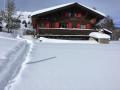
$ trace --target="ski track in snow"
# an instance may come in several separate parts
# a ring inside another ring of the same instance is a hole
[[[15,78],[9,81],[8,85],[5,87],[5,90],[10,90],[11,87],[16,85],[17,84],[18,84],[21,79],[21,77],[20,77],[22,72],[23,72],[26,67],[26,63],[30,60],[30,54],[32,50],[33,46],[33,42],[31,40],[27,40],[27,41],[30,46],[30,48],[26,57],[25,60],[21,66],[21,68],[19,72]],[[19,38],[19,37],[18,36],[18,38]]]
[[[0,58],[0,90],[3,90],[5,87],[7,83],[11,83],[15,81],[7,82],[10,80],[15,77],[20,67],[22,62],[23,62],[24,58],[24,55],[25,57],[27,51],[28,45],[26,41],[26,40],[18,38],[13,37],[12,34],[9,33],[8,35],[8,33],[0,32],[0,47],[1,45],[0,50],[1,51]]]

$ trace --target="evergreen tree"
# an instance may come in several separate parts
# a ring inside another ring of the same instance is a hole
[[[2,19],[7,23],[6,28],[8,29],[8,33],[13,31],[11,30],[13,29],[20,28],[20,21],[18,17],[15,17],[15,5],[14,0],[7,0],[6,5],[6,9],[7,10],[3,11],[2,12],[4,18]]]
[[[27,28],[27,23],[25,19],[22,23],[23,25],[24,23],[24,27]]]
[[[113,29],[114,31],[114,24],[112,18],[109,16],[106,17],[106,18],[101,21],[101,22],[96,25],[97,28],[105,28],[112,31]]]
[[[5,14],[3,10],[1,10],[0,13],[0,21],[4,20],[4,14]]]

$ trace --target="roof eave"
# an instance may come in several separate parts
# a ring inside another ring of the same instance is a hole
[[[76,4],[81,6],[89,10],[90,10],[95,13],[99,15],[104,18],[107,16],[105,14],[100,12],[101,11],[98,11],[86,6],[76,2],[72,2],[74,3],[69,3],[56,6],[44,9],[39,10],[32,13],[31,15],[32,17],[37,15],[40,14],[48,12],[54,10],[58,9],[69,6]]]

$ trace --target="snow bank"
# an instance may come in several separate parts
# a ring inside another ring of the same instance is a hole
[[[14,78],[17,72],[18,72],[22,62],[23,62],[26,56],[27,51],[29,47],[29,46],[25,40],[14,39],[10,38],[7,37],[7,38],[4,37],[5,38],[1,37],[3,38],[0,38],[0,52],[1,50],[0,59],[0,90],[4,90],[4,88],[7,84],[10,79]],[[9,35],[10,34],[6,35],[9,36]]]
[[[91,37],[101,39],[110,39],[110,36],[109,35],[98,32],[93,32],[88,35]]]
[[[9,81],[9,82],[5,88],[4,90],[10,90],[8,89],[14,85],[14,84],[18,83],[21,79],[21,75],[24,70],[26,67],[26,63],[29,62],[30,58],[30,54],[32,51],[33,46],[33,42],[31,40],[27,40],[27,44],[28,43],[30,48],[29,49],[24,61],[22,65],[21,66],[19,73],[17,73],[16,77],[15,77],[10,80]]]
[[[97,42],[96,41],[92,41],[88,40],[90,41],[86,40],[69,40],[55,39],[50,39],[48,38],[40,37],[39,40],[44,43],[79,43],[83,44],[81,43],[86,44],[97,44]]]
[[[13,35],[10,33],[0,32],[0,38],[13,38]]]

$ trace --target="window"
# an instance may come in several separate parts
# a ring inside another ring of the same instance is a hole
[[[62,28],[66,28],[66,23],[65,22],[61,22],[61,26]]]

